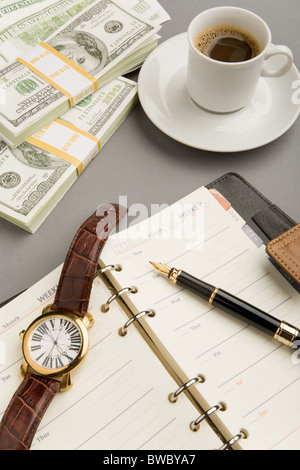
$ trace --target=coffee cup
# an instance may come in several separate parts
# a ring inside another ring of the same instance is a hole
[[[188,29],[188,44],[189,42],[187,73],[187,89],[191,98],[197,105],[206,110],[217,113],[228,113],[236,111],[249,104],[255,93],[260,77],[280,77],[289,71],[293,63],[293,54],[287,46],[276,46],[271,43],[271,32],[265,21],[255,14],[247,10],[234,7],[216,7],[202,12],[194,18]],[[283,60],[271,60],[275,56],[283,56]],[[203,40],[200,48],[196,41],[198,37]],[[224,38],[226,28],[229,39]],[[231,51],[236,58],[231,61]]]

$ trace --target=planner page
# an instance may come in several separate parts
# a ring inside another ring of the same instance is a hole
[[[289,449],[300,448],[300,400],[300,368],[297,350],[289,348],[276,341],[266,333],[216,308],[208,302],[180,287],[155,271],[148,261],[160,262],[185,271],[250,303],[274,316],[300,328],[300,301],[298,292],[288,283],[267,258],[264,246],[258,247],[247,235],[241,219],[226,212],[206,188],[201,188],[176,204],[112,237],[106,246],[101,258],[103,264],[121,264],[122,271],[108,274],[116,289],[132,286],[138,287],[137,293],[121,295],[135,314],[144,309],[153,309],[156,314],[154,318],[144,317],[140,321],[155,343],[169,355],[178,373],[190,378],[202,375],[206,381],[193,386],[202,406],[207,408],[223,403],[227,411],[214,413],[215,421],[228,439],[240,434],[242,438],[238,444],[242,449]]]
[[[184,449],[217,449],[223,444],[209,426],[204,422],[198,433],[190,431],[189,424],[198,417],[199,411],[188,401],[182,401],[176,409],[168,400],[168,394],[178,387],[137,331],[133,329],[124,337],[119,336],[119,330],[126,322],[128,318],[117,304],[112,305],[110,312],[104,315],[100,310],[100,306],[107,297],[108,292],[102,281],[98,278],[94,281],[89,309],[95,320],[94,326],[89,330],[90,348],[86,360],[72,375],[73,387],[66,392],[58,393],[50,405],[38,429],[31,450],[64,449],[78,450],[99,449],[109,450]],[[22,380],[19,371],[22,360],[22,351],[18,332],[27,328],[32,321],[42,313],[43,307],[53,301],[61,269],[60,267],[0,310],[0,421],[9,402]]]

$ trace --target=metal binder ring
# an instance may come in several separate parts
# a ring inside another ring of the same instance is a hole
[[[219,404],[214,406],[201,415],[194,421],[190,423],[190,426],[191,430],[195,432],[199,430],[201,422],[206,419],[214,413],[218,411],[218,410],[223,411],[225,411],[226,407],[227,406],[222,403]]]
[[[205,382],[205,378],[203,376],[199,375],[199,376],[194,378],[190,380],[184,384],[173,393],[170,394],[168,398],[171,403],[176,403],[179,395],[193,385],[197,383],[203,383]]]
[[[247,439],[248,435],[245,430],[241,430],[240,433],[239,433],[233,437],[219,449],[221,451],[229,449],[230,447],[242,439]]]
[[[132,293],[137,293],[138,289],[136,287],[132,286],[130,287],[124,288],[111,296],[106,303],[107,304],[102,305],[101,310],[101,311],[105,313],[109,311],[110,304],[119,297],[123,294],[127,292]]]
[[[136,315],[127,321],[124,326],[119,329],[119,332],[120,336],[126,336],[128,327],[135,321],[142,317],[146,315],[150,317],[154,317],[155,316],[155,312],[152,310],[147,310],[140,312]]]
[[[103,274],[107,271],[110,270],[114,270],[118,272],[122,270],[122,266],[120,265],[109,265],[102,268],[98,265],[98,266],[95,273],[95,278],[102,275]]]

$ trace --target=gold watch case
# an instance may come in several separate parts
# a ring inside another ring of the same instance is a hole
[[[89,342],[88,329],[93,326],[94,320],[91,314],[87,313],[84,318],[82,318],[70,313],[62,311],[51,311],[51,305],[44,308],[42,315],[37,318],[30,324],[28,328],[20,333],[20,337],[22,341],[23,361],[20,371],[23,379],[28,372],[35,373],[42,376],[52,377],[61,381],[60,391],[67,391],[72,385],[71,372],[78,368],[86,357],[89,347]],[[81,345],[78,354],[71,363],[63,367],[50,369],[38,365],[32,358],[29,347],[29,339],[38,326],[43,323],[46,319],[50,319],[59,316],[75,323],[81,335]]]

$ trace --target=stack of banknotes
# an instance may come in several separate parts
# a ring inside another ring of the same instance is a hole
[[[158,43],[158,32],[164,22],[169,20],[168,14],[156,0],[0,0],[0,215],[33,234],[78,177],[78,170],[73,164],[46,150],[32,144],[32,136],[59,118],[60,122],[75,126],[98,140],[102,148],[137,103],[137,83],[122,76],[139,67]],[[67,96],[24,65],[20,59],[31,53],[34,47],[45,42],[97,79],[98,89],[73,106]]]

